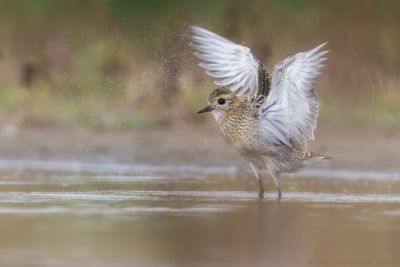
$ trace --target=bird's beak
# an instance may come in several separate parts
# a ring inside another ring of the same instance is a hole
[[[198,114],[201,113],[209,112],[213,110],[214,110],[212,106],[211,105],[207,105],[207,106],[201,109],[197,112]]]

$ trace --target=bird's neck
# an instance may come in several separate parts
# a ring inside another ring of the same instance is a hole
[[[224,115],[225,117],[225,112],[220,110],[214,110],[213,109],[212,114],[214,118],[217,122],[218,123],[220,123],[223,119]]]

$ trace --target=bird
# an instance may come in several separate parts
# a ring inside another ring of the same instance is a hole
[[[293,172],[312,163],[329,157],[312,152],[308,148],[307,144],[309,140],[313,140],[319,111],[319,106],[317,94],[314,88],[314,82],[321,73],[329,51],[322,50],[326,43],[321,44],[310,50],[294,54],[285,58],[274,67],[272,74],[268,72],[263,63],[258,60],[251,49],[243,45],[231,41],[217,34],[198,26],[192,25],[189,29],[190,46],[194,48],[194,56],[200,60],[199,66],[206,70],[207,74],[215,79],[215,83],[218,87],[209,94],[207,105],[197,113],[211,112],[225,141],[232,146],[243,158],[247,160],[258,182],[259,188],[258,198],[264,199],[263,173],[265,169],[272,178],[276,187],[278,201],[282,196],[280,178],[281,174]]]

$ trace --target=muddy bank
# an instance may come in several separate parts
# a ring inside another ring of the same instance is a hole
[[[215,125],[208,124],[206,125],[181,125],[168,128],[158,128],[121,132],[92,132],[80,130],[53,128],[26,128],[18,129],[12,134],[1,134],[0,139],[0,158],[7,159],[82,160],[86,161],[105,162],[169,164],[184,164],[225,165],[236,164],[247,166],[245,162],[228,146],[223,141]],[[400,169],[400,130],[371,128],[365,127],[349,127],[345,125],[319,125],[316,134],[316,140],[309,144],[314,151],[334,157],[328,165],[333,167],[365,169]]]

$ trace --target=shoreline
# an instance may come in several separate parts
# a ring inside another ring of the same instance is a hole
[[[207,124],[193,126],[183,124],[168,128],[155,128],[121,132],[91,132],[73,129],[49,128],[21,128],[11,136],[0,136],[0,159],[18,159],[63,160],[124,163],[173,164],[186,165],[222,166],[233,165],[247,168],[247,163],[228,145],[222,139],[215,125]],[[396,129],[380,129],[364,127],[347,127],[343,125],[320,125],[316,133],[316,140],[308,143],[311,150],[332,157],[328,165],[333,168],[360,169],[370,170],[399,169],[400,165],[400,131]]]

